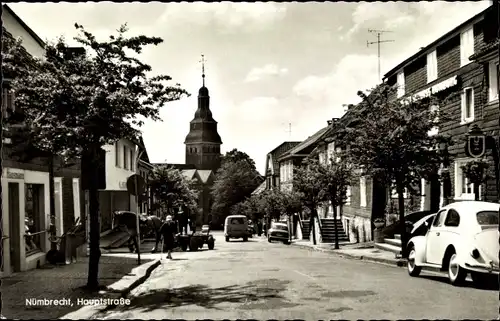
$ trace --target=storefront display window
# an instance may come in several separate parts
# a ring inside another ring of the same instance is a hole
[[[40,213],[41,208],[40,195],[40,186],[36,184],[26,184],[25,189],[25,240],[26,256],[28,256],[41,251],[41,240],[45,233],[42,228],[41,219],[42,212]]]

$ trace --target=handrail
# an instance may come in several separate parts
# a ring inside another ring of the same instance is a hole
[[[26,237],[38,235],[44,233],[48,232],[46,231],[39,231],[41,232],[37,232],[28,234],[24,234],[24,237]]]

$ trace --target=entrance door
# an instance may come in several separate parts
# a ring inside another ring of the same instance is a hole
[[[10,243],[10,257],[11,271],[14,272],[20,271],[20,264],[21,260],[20,255],[21,251],[20,238],[21,238],[20,231],[20,221],[19,187],[19,183],[12,183],[8,183],[9,225],[9,233],[8,235]]]

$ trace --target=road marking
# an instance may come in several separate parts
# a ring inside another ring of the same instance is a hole
[[[301,275],[316,281],[316,278],[313,277],[309,275],[303,273],[296,270],[291,270],[294,272]]]

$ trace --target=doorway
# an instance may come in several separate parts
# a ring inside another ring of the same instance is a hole
[[[21,251],[20,242],[21,238],[20,231],[20,205],[19,200],[20,194],[19,187],[19,183],[14,183],[8,182],[8,201],[9,223],[9,233],[8,235],[10,243],[10,264],[12,272],[16,272],[20,271],[21,256],[20,255]]]

